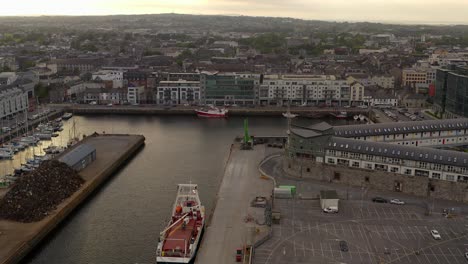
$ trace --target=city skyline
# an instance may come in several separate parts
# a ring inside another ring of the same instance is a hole
[[[221,0],[217,1],[209,0],[178,0],[170,3],[161,1],[140,0],[136,1],[124,0],[83,0],[79,2],[52,0],[45,2],[39,2],[32,0],[25,0],[20,2],[13,2],[3,6],[0,12],[0,16],[22,16],[61,15],[71,16],[92,15],[119,15],[173,13],[201,15],[234,15],[280,17],[288,17],[311,20],[342,21],[348,21],[352,22],[361,21],[407,24],[468,24],[468,19],[465,14],[468,9],[468,2],[449,0],[442,4],[438,1],[430,0],[415,0],[407,1],[399,0],[390,2],[382,0],[355,0],[351,1],[341,0],[322,1],[314,0],[292,0],[286,5],[281,1],[276,0],[270,1],[261,0],[253,2],[245,0]]]

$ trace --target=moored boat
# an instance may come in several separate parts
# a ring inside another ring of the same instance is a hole
[[[166,228],[160,233],[159,242],[157,247],[156,258],[156,263],[192,263],[195,257],[202,235],[205,222],[205,208],[201,203],[198,194],[197,184],[178,184],[177,195],[172,211],[172,216]]]
[[[66,120],[70,119],[73,115],[72,113],[66,113],[62,116],[62,120]]]
[[[348,116],[347,112],[343,111],[339,112],[338,114],[334,113],[329,113],[333,116],[338,119],[346,119]]]
[[[214,107],[212,107],[208,109],[196,109],[195,111],[199,117],[220,118],[228,117],[227,116],[228,110],[223,108],[221,109]]]

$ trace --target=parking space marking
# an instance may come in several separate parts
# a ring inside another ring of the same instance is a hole
[[[432,247],[427,248],[430,250],[433,256],[433,258],[435,258],[436,259],[438,263],[442,263],[439,261],[439,259],[432,249]],[[423,254],[427,257],[428,254]]]
[[[333,259],[335,258],[333,254],[333,249],[332,251],[331,244],[329,243],[327,243],[330,249],[331,254]]]
[[[399,226],[399,228],[401,232],[401,233],[404,237],[405,241],[406,240],[409,238],[406,236],[406,232],[404,231],[403,230],[401,226]]]
[[[447,263],[453,263],[451,262],[450,262],[445,253],[445,251],[444,253],[440,247],[439,246],[439,250],[444,257],[447,261]]]
[[[297,256],[295,243],[295,239],[293,239],[293,246],[294,256]]]
[[[453,254],[452,250],[449,248],[447,249],[451,252],[453,259],[454,257],[458,264],[459,263],[465,263],[463,262],[460,260],[459,261],[459,256],[464,256],[464,254],[462,254],[462,252],[457,248],[456,247],[457,251],[461,254]]]

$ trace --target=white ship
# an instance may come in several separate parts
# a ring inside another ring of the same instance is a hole
[[[192,263],[195,258],[204,228],[205,220],[205,208],[201,204],[198,194],[197,184],[178,184],[177,195],[172,211],[172,216],[166,228],[160,234],[156,255],[156,263]]]

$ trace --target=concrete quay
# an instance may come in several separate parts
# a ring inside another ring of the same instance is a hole
[[[256,145],[253,150],[240,150],[238,144],[234,144],[226,166],[224,174],[216,199],[217,199],[214,211],[205,229],[205,233],[200,246],[195,263],[205,264],[232,263],[236,263],[235,258],[235,252],[237,248],[241,248],[244,244],[248,243],[249,237],[255,242],[264,237],[269,232],[269,228],[266,226],[254,224],[255,221],[263,223],[264,219],[264,209],[251,207],[250,203],[257,196],[264,196],[270,198],[274,186],[272,181],[267,178],[262,177],[258,169],[258,165],[268,153],[264,145]],[[249,234],[249,230],[255,233],[253,237]],[[254,221],[246,221],[251,216]]]
[[[96,147],[96,160],[79,173],[85,182],[80,189],[76,191],[73,195],[65,200],[43,220],[31,223],[22,223],[0,219],[0,264],[6,264],[19,263],[26,255],[79,205],[108,178],[136,154],[139,149],[144,145],[145,138],[141,135],[111,135],[113,134],[99,135],[95,134],[86,138],[75,146],[85,143]]]
[[[200,107],[188,106],[165,107],[157,105],[140,105],[136,106],[128,105],[115,105],[111,106],[99,105],[71,104],[54,104],[49,106],[55,109],[61,109],[78,114],[85,115],[90,114],[94,115],[99,114],[128,115],[196,115],[195,110]],[[327,116],[331,113],[337,114],[342,111],[346,111],[350,116],[358,114],[363,114],[367,115],[368,111],[367,109],[357,108],[333,108],[305,107],[291,107],[291,112],[304,117],[311,117],[315,118]],[[229,116],[280,116],[287,111],[287,107],[265,106],[256,106],[254,107],[229,107]]]

